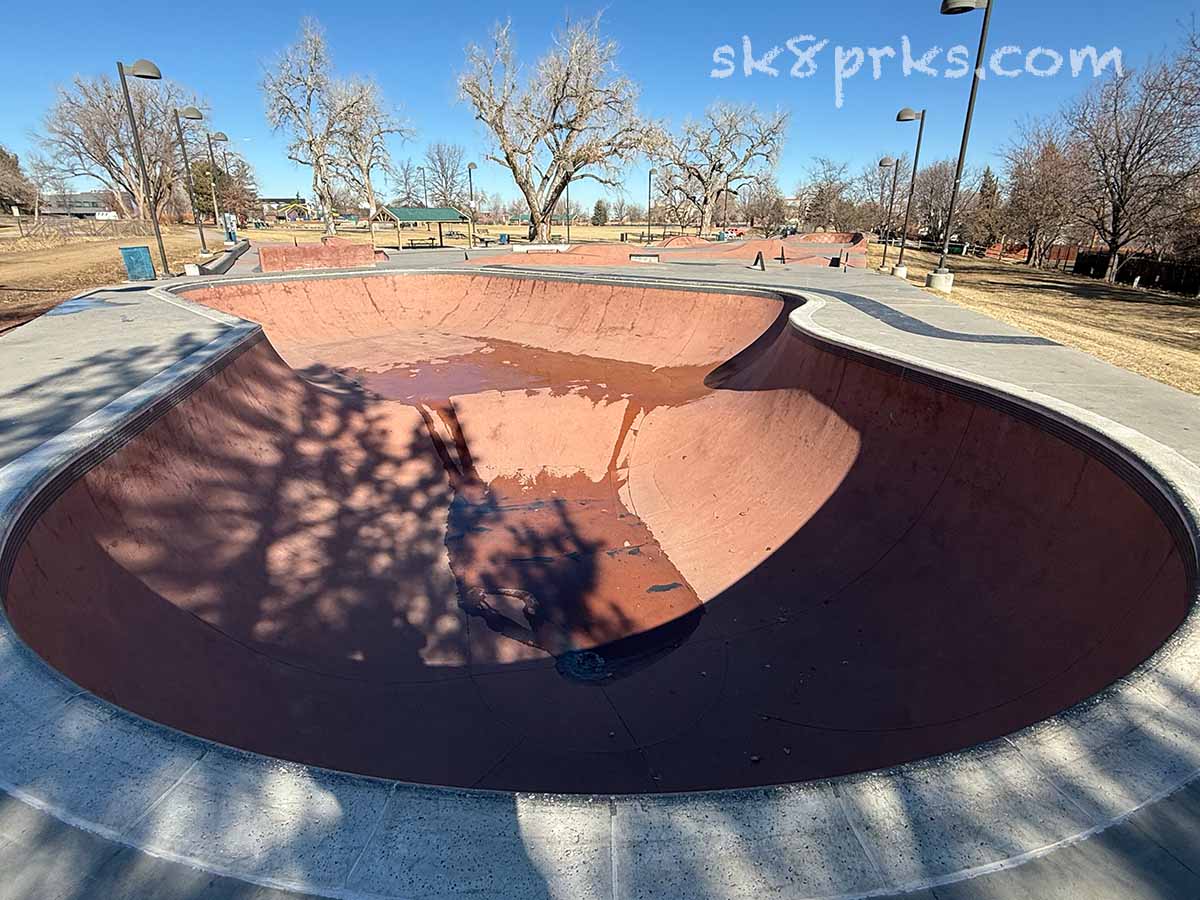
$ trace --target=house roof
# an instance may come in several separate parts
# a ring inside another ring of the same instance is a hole
[[[435,207],[431,208],[421,207],[384,206],[379,209],[381,213],[385,212],[398,222],[466,223],[469,217],[457,209],[446,207]]]

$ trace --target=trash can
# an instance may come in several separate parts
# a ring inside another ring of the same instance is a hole
[[[155,280],[157,276],[152,260],[149,246],[136,246],[134,247],[121,247],[120,249],[128,280],[133,281],[144,281]]]
[[[509,235],[506,233],[500,233],[499,236],[498,243],[501,245],[505,245],[509,244]]]

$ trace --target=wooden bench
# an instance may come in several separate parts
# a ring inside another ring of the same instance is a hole
[[[437,243],[435,239],[431,238],[425,238],[421,239],[415,238],[407,240],[407,248],[411,249],[415,249],[419,247],[427,247],[431,248],[436,247]]]

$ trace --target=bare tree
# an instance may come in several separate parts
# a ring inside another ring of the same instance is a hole
[[[376,175],[391,172],[391,156],[388,144],[390,138],[408,139],[412,133],[410,128],[387,109],[378,85],[373,81],[356,80],[347,84],[341,89],[347,95],[346,114],[335,125],[331,147],[330,168],[334,175],[365,201],[370,223],[378,208],[376,193]]]
[[[805,180],[797,189],[797,195],[804,209],[803,219],[809,224],[817,228],[827,230],[838,230],[843,227],[852,204],[849,198],[851,183],[848,173],[848,164],[824,157],[815,157]]]
[[[736,191],[740,185],[760,172],[774,167],[782,149],[789,116],[785,112],[761,113],[754,105],[717,102],[707,108],[702,119],[685,121],[679,133],[664,139],[659,146],[658,156],[661,161],[678,172],[678,189],[696,207],[700,232],[711,230],[716,208],[725,189]]]
[[[682,229],[689,227],[700,227],[700,209],[689,190],[691,181],[685,172],[675,166],[663,165],[655,182],[657,197],[654,210],[656,221],[676,225]]]
[[[425,155],[425,169],[430,203],[435,206],[458,208],[465,208],[468,199],[467,190],[466,150],[461,145],[438,142],[428,146]]]
[[[301,33],[297,42],[284,50],[262,81],[268,121],[274,130],[283,131],[291,138],[288,148],[288,159],[311,168],[314,198],[320,210],[328,235],[336,232],[334,213],[337,202],[337,172],[334,166],[338,138],[360,115],[360,108],[370,100],[359,84],[339,81],[333,77],[331,62],[323,30],[316,20],[305,17],[301,23]]]
[[[56,166],[67,178],[85,177],[100,183],[113,197],[119,211],[127,218],[135,215],[128,198],[132,197],[139,218],[160,215],[170,201],[176,181],[182,178],[182,167],[176,164],[177,141],[172,110],[185,105],[201,105],[195,96],[170,80],[151,82],[130,78],[129,90],[141,140],[150,184],[150,197],[145,196],[139,173],[125,105],[119,85],[109,77],[88,78],[76,77],[70,86],[58,88],[54,104],[45,116],[41,144]]]
[[[737,210],[739,218],[765,236],[779,233],[787,222],[789,217],[789,209],[772,173],[764,173],[741,187],[737,196]]]
[[[610,204],[611,215],[612,221],[623,225],[627,220],[629,213],[628,203],[624,196],[618,193],[612,200]]]
[[[394,167],[391,173],[394,183],[394,196],[393,204],[408,207],[421,207],[425,206],[419,168],[410,158],[406,158]]]
[[[1110,258],[1105,280],[1115,282],[1121,250],[1147,238],[1159,213],[1174,207],[1200,172],[1194,85],[1188,81],[1187,67],[1179,64],[1157,64],[1138,74],[1128,70],[1094,86],[1066,109],[1066,123],[1081,150],[1084,202],[1080,211],[1107,246]]]
[[[977,194],[978,177],[970,172],[965,173],[955,208],[955,223],[948,222],[949,203],[956,169],[955,160],[948,159],[935,162],[918,171],[913,195],[913,210],[917,230],[927,239],[935,242],[943,240],[947,229],[954,235],[962,225],[973,217]]]
[[[1079,188],[1081,177],[1078,148],[1072,147],[1067,137],[1048,122],[1026,124],[1006,149],[1005,153],[1009,198],[1006,214],[1007,226],[1023,237],[1027,247],[1026,263],[1041,267],[1051,246],[1061,239],[1068,228],[1078,218],[1080,201]]]
[[[61,186],[65,193],[65,179],[55,163],[42,154],[34,153],[29,159],[26,169],[28,173],[28,179],[33,190],[33,196],[32,201],[35,225],[39,223],[44,199],[55,191]]]
[[[848,196],[852,201],[854,208],[847,216],[846,224],[883,233],[887,228],[900,229],[911,176],[911,160],[906,152],[898,157],[894,167],[881,168],[876,160],[866,164],[857,178],[850,187]],[[879,153],[880,159],[886,154]]]
[[[627,78],[619,75],[616,68],[617,45],[600,34],[598,17],[585,23],[572,23],[556,36],[553,48],[539,60],[530,76],[521,83],[511,37],[511,22],[495,26],[490,47],[468,46],[465,72],[459,78],[460,93],[491,133],[495,147],[489,158],[509,168],[530,212],[530,239],[549,239],[551,214],[570,179],[591,178],[605,185],[614,185],[621,165],[644,150],[651,131],[636,113],[637,87]]]

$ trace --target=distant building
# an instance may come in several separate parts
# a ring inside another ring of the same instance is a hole
[[[307,201],[297,195],[290,197],[259,197],[257,202],[262,211],[262,219],[266,221],[291,221],[313,219],[318,218],[314,209]]]
[[[117,211],[116,205],[112,201],[112,195],[106,191],[95,192],[49,193],[43,196],[41,211],[43,215],[56,216],[70,216],[78,218],[95,218],[98,212],[108,213]],[[133,207],[132,198],[128,198],[130,207]]]

